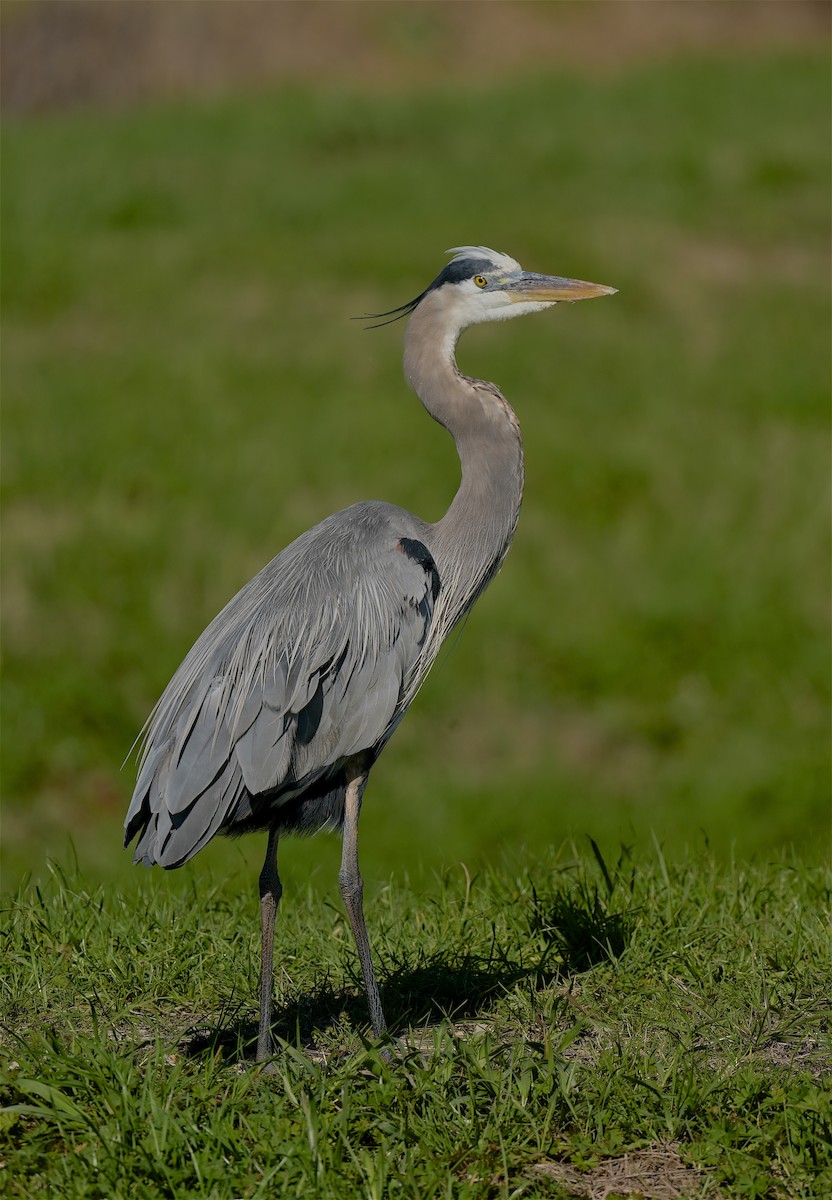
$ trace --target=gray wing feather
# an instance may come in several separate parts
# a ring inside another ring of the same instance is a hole
[[[173,768],[166,793],[166,806],[171,813],[183,812],[215,780],[228,756],[229,740],[226,732],[218,723],[222,681],[214,678],[208,686],[206,694],[192,706],[197,715],[193,717],[186,711],[180,718],[174,740]]]
[[[275,786],[275,782],[285,778],[290,760],[292,745],[290,726],[284,715],[264,707],[245,734],[237,739],[234,750],[248,792],[257,795]]]
[[[239,767],[231,760],[220,775],[213,786],[207,789],[195,802],[193,808],[200,807],[197,821],[188,821],[190,813],[179,815],[179,819],[174,821],[171,830],[164,841],[164,864],[179,864],[195,854],[211,839],[220,827],[227,812],[233,808],[237,796],[243,785]],[[194,842],[194,834],[199,832]]]
[[[338,767],[351,755],[382,745],[400,719],[413,682],[440,586],[434,563],[422,544],[412,540],[424,527],[404,511],[385,504],[363,504],[337,514],[298,539],[244,587],[201,636],[172,679],[149,721],[137,785],[126,821],[126,843],[140,832],[135,860],[176,867],[196,853],[223,825],[251,812],[250,797],[267,793],[275,806]],[[403,545],[418,545],[425,556],[406,554]]]

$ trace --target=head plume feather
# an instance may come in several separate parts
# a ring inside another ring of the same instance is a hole
[[[502,273],[520,271],[520,266],[512,257],[483,246],[464,246],[452,248],[445,252],[452,256],[449,262],[427,288],[413,299],[398,307],[391,310],[354,319],[374,321],[367,329],[377,328],[397,321],[409,316],[429,292],[448,283],[458,283],[468,277],[487,270],[497,270]]]

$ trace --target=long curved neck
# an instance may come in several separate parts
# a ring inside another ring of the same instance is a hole
[[[458,331],[448,332],[448,313],[428,295],[411,316],[405,337],[404,374],[431,416],[453,435],[461,463],[462,475],[460,486],[446,515],[429,528],[430,549],[436,561],[444,596],[437,636],[444,637],[496,574],[510,545],[518,519],[523,490],[523,452],[519,426],[512,408],[494,385],[465,378],[457,368],[454,354]]]

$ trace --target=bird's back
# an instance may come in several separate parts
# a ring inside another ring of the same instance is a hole
[[[280,825],[304,832],[340,822],[343,809],[344,764],[362,751],[372,758],[392,732],[407,704],[441,585],[436,565],[423,540],[429,527],[404,510],[382,502],[366,502],[338,512],[297,539],[245,585],[201,635],[173,677],[148,722],[139,777],[125,825],[125,844],[139,833],[135,860],[174,868],[193,856],[214,834]]]

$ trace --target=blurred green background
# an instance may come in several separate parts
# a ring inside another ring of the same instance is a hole
[[[525,437],[528,487],[517,537],[503,572],[442,658],[374,773],[362,824],[362,863],[368,880],[481,862],[589,833],[606,844],[662,842],[674,854],[707,840],[719,855],[768,855],[790,842],[812,860],[829,852],[829,78],[826,7],[796,4],[552,5],[497,4],[185,5],[18,4],[4,6],[3,255],[3,887],[74,848],[87,873],[126,882],[136,875],[119,842],[135,769],[120,766],[153,703],[192,641],[233,592],[289,540],[334,509],[364,498],[385,498],[436,520],[458,484],[455,451],[400,378],[401,327],[366,332],[349,317],[405,302],[442,268],[445,247],[480,242],[516,256],[525,267],[617,285],[617,297],[469,332],[459,350],[463,370],[498,382],[518,411]],[[213,844],[179,875],[260,860],[260,840]],[[289,879],[320,862],[331,880],[339,848],[332,838],[286,847]]]

